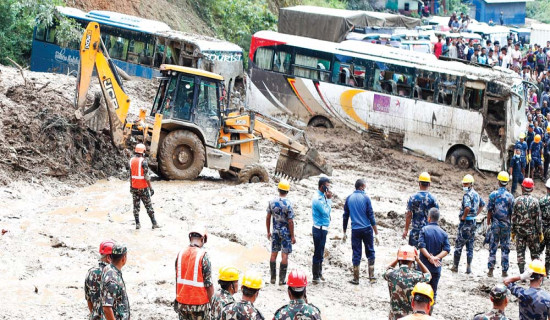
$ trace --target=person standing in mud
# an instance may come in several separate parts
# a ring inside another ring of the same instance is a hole
[[[521,148],[516,144],[514,152],[514,156],[510,160],[509,172],[512,177],[512,183],[511,192],[515,197],[516,193],[517,185],[522,183],[524,178],[526,165],[526,160],[522,157],[521,152]]]
[[[101,243],[99,249],[100,256],[99,265],[92,268],[88,271],[85,282],[85,296],[90,313],[89,320],[101,320],[101,306],[100,299],[101,293],[100,289],[101,281],[101,275],[104,267],[111,263],[111,256],[114,243],[113,241],[108,240]]]
[[[402,236],[404,240],[409,235],[408,244],[418,248],[418,240],[421,229],[427,224],[428,216],[428,211],[432,208],[439,208],[437,201],[433,195],[428,190],[431,183],[431,176],[426,172],[422,172],[418,178],[419,188],[420,190],[409,198],[407,205],[406,219],[405,228]],[[409,234],[408,231],[412,220],[412,228]]]
[[[544,238],[540,245],[539,251],[541,255],[544,249],[545,251],[545,266],[546,270],[550,270],[550,179],[548,179],[545,185],[546,189],[546,195],[539,200],[539,206],[541,211],[542,229],[544,234]]]
[[[312,233],[314,245],[314,253],[312,263],[313,283],[318,283],[325,280],[322,273],[322,265],[324,258],[324,250],[326,242],[326,239],[331,218],[332,193],[330,190],[330,186],[331,182],[328,177],[321,177],[318,182],[318,189],[312,199],[312,212],[313,222]]]
[[[467,266],[466,273],[471,274],[471,263],[473,259],[473,254],[475,237],[476,223],[476,218],[486,204],[473,187],[474,181],[473,175],[468,174],[463,177],[462,181],[464,196],[463,194],[462,204],[459,216],[460,221],[455,246],[453,267],[451,269],[452,272],[458,272],[458,268],[463,247],[466,245],[467,253]]]
[[[122,276],[121,270],[127,262],[127,247],[121,244],[115,244],[113,247],[111,257],[111,264],[104,267],[101,277],[101,284],[100,288],[101,294],[100,298],[102,310],[102,319],[109,320],[130,320],[130,307],[124,280]]]
[[[144,156],[146,148],[145,145],[140,143],[135,146],[135,156],[131,158],[130,163],[130,190],[133,200],[133,212],[137,229],[141,228],[139,217],[140,207],[142,201],[151,220],[153,229],[160,228],[155,218],[151,200],[151,196],[155,194],[150,182],[148,163]]]

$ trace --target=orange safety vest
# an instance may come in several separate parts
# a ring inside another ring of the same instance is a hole
[[[206,252],[200,248],[196,247],[190,247],[178,253],[176,274],[177,284],[176,290],[177,294],[176,300],[180,303],[187,305],[202,305],[208,303],[209,299],[204,284],[202,268],[202,260]]]
[[[147,180],[146,182],[144,171],[142,165],[144,158],[142,157],[134,157],[130,160],[131,182],[131,188],[138,189],[144,189],[148,187]]]

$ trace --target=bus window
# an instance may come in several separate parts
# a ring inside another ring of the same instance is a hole
[[[318,80],[328,81],[330,74],[326,69],[330,69],[330,61],[300,54],[296,54],[295,58],[294,71],[294,75],[311,79]]]
[[[366,68],[363,66],[358,65],[354,65],[353,68],[353,78],[355,82],[355,86],[361,88],[363,88],[365,85],[365,80]]]
[[[465,89],[465,101],[468,108],[472,110],[481,110],[483,107],[483,98],[484,90],[480,89],[476,89],[467,87]]]
[[[104,42],[108,53],[111,58],[125,61],[127,58],[128,49],[129,43],[128,39],[107,34],[104,39]]]
[[[338,80],[338,84],[346,85],[355,86],[355,82],[352,77],[351,70],[352,70],[352,66],[347,64],[341,64],[340,66]]]
[[[261,47],[256,50],[254,57],[254,62],[257,66],[258,68],[266,70],[272,70],[273,54],[273,49]]]
[[[397,95],[404,97],[410,97],[411,93],[412,83],[412,77],[408,75],[400,73],[393,73],[392,79],[395,84],[396,84],[397,90]]]
[[[37,40],[44,41],[46,36],[46,27],[42,24],[38,25],[37,24],[35,38]]]
[[[55,26],[51,26],[48,30],[47,32],[46,41],[47,42],[51,43],[55,43],[56,37],[56,30]]]
[[[283,51],[277,51],[274,56],[273,63],[273,71],[288,74],[290,73],[290,68],[291,54],[287,52]]]
[[[417,98],[425,101],[432,102],[434,101],[434,80],[426,77],[417,77],[416,80],[416,86],[414,91],[413,98]]]
[[[165,46],[157,43],[156,50],[154,54],[154,66],[158,68],[163,62],[163,58],[164,54]]]
[[[393,90],[392,86],[393,80],[392,81],[393,73],[393,72],[377,69],[376,68],[375,75],[375,79],[373,87],[374,90],[385,93],[392,94]]]
[[[135,40],[131,40],[129,43],[128,52],[128,61],[137,64],[143,64],[150,65],[151,57],[152,53],[150,49],[150,44],[143,42]]]

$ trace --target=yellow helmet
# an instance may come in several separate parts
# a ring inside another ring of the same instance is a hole
[[[546,270],[544,262],[538,259],[534,259],[536,260],[531,261],[529,265],[529,267],[533,272],[534,273],[540,274],[544,276],[546,276]]]
[[[288,180],[283,179],[282,178],[278,184],[278,189],[289,192],[288,191],[290,190],[290,184]]]
[[[419,176],[418,181],[421,182],[427,182],[431,183],[431,178],[428,172],[422,172]]]
[[[242,286],[244,286],[253,289],[261,289],[263,285],[263,281],[261,276],[258,273],[254,272],[246,272],[243,277],[242,280]]]
[[[463,177],[462,182],[463,184],[470,183],[474,183],[474,179],[472,175],[468,174]]]
[[[500,172],[499,173],[497,179],[502,182],[509,182],[509,178],[510,178],[508,173],[506,171],[502,171]]]
[[[526,136],[524,132],[521,132],[519,135],[519,139],[525,139]]]
[[[231,282],[232,281],[238,281],[239,279],[239,270],[234,267],[230,266],[226,266],[219,269],[219,280]]]
[[[421,294],[426,296],[430,298],[430,305],[431,307],[434,303],[434,293],[432,288],[429,284],[421,282],[418,282],[414,287],[412,293],[412,295],[413,299],[416,293]]]
[[[536,134],[534,138],[534,142],[537,143],[539,143],[541,140],[541,136],[538,134]]]
[[[550,125],[549,126],[548,125],[546,129],[547,133],[550,133]]]

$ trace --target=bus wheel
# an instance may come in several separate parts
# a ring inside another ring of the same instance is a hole
[[[470,168],[473,164],[473,157],[472,153],[468,150],[461,148],[460,148],[456,150],[451,154],[450,159],[451,164],[455,165],[459,168],[463,170]]]
[[[325,128],[329,129],[334,127],[330,120],[324,117],[319,116],[312,119],[311,119],[308,125],[308,126],[313,127],[318,127]]]
[[[162,175],[168,179],[173,180],[188,180],[195,179],[199,175],[203,168],[205,163],[205,150],[202,142],[197,135],[189,131],[183,130],[178,130],[170,133],[163,140],[159,155],[160,169]]]

